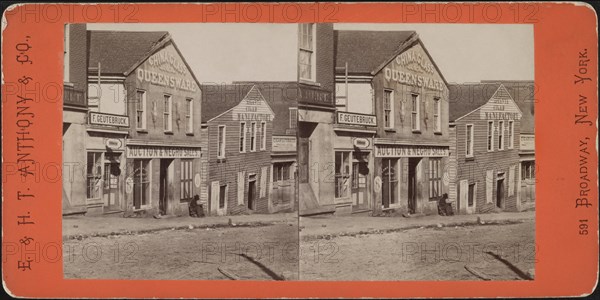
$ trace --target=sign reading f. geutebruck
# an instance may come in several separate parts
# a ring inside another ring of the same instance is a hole
[[[373,126],[377,126],[377,120],[375,115],[370,115],[354,113],[344,112],[338,112],[337,114],[338,124],[349,124],[354,125]]]
[[[97,125],[113,126],[120,127],[129,127],[129,120],[128,116],[115,115],[111,114],[100,113],[94,112],[89,112],[89,120],[90,124]]]

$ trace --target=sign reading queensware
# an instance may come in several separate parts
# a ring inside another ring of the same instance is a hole
[[[338,123],[341,124],[361,125],[366,126],[377,126],[376,116],[344,112],[338,112],[337,115]]]
[[[185,147],[176,147],[154,146],[127,146],[127,158],[201,158],[201,148]]]
[[[441,146],[427,146],[405,145],[377,145],[376,147],[375,156],[379,157],[438,157],[449,156],[449,148]]]
[[[122,116],[118,115],[106,114],[94,112],[89,112],[89,120],[90,124],[99,125],[113,126],[120,127],[129,127],[129,120],[128,116]]]

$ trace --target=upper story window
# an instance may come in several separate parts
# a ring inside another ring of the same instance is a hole
[[[246,152],[246,124],[245,122],[241,122],[240,125],[240,131],[239,142],[240,140],[239,147],[239,151],[242,152]]]
[[[294,129],[297,128],[297,122],[298,114],[297,116],[298,109],[295,107],[290,107],[289,110],[289,127],[290,129]]]
[[[504,121],[499,121],[498,128],[498,149],[500,150],[504,150]]]
[[[383,104],[384,116],[384,127],[387,128],[393,128],[394,126],[393,100],[393,91],[391,90],[384,90]]]
[[[411,94],[412,102],[411,122],[413,131],[420,131],[420,99],[419,95],[415,94]]]
[[[137,91],[136,94],[136,128],[139,130],[145,130],[147,129],[146,125],[147,117],[147,107],[146,92],[144,91]]]
[[[163,127],[165,132],[172,132],[172,124],[173,120],[172,115],[172,97],[168,95],[166,95],[165,94],[163,103],[164,103],[163,107],[164,109],[163,118],[163,122],[164,126]]]
[[[218,134],[217,139],[218,141],[217,158],[222,159],[220,158],[225,158],[225,152],[226,140],[225,136],[226,132],[226,126],[221,124],[218,128]]]
[[[266,149],[267,135],[266,126],[266,122],[262,121],[264,122],[261,122],[261,127],[260,131],[261,137],[261,150],[265,150]]]
[[[186,117],[186,133],[193,133],[193,99],[189,98],[187,98],[186,101],[186,108],[187,106],[186,114],[185,119]]]
[[[315,48],[314,41],[314,24],[299,24],[299,56],[298,60],[299,76],[300,79],[313,81],[315,80],[314,72],[315,74],[314,57]]]
[[[473,157],[474,132],[472,124],[467,124],[466,127],[466,157]]]
[[[252,152],[256,151],[256,143],[257,127],[255,122],[252,122],[251,124],[250,149]]]
[[[493,151],[494,149],[494,121],[488,121],[487,136],[487,151]]]
[[[441,110],[441,102],[439,98],[434,98],[434,111],[433,116],[434,120],[434,132],[438,132],[437,133],[441,132],[441,118],[440,114]]]
[[[508,126],[508,147],[509,149],[513,149],[514,147],[514,121],[509,121]]]

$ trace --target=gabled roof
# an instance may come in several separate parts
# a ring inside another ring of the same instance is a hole
[[[371,31],[349,30],[334,30],[334,43],[336,62],[336,67],[340,68],[344,67],[346,62],[348,63],[348,74],[370,74],[382,64],[393,56],[398,51],[402,44],[414,35],[416,31]]]
[[[157,44],[161,43],[165,39],[170,37],[169,33],[165,31],[150,32],[128,31],[88,31],[89,48],[88,66],[95,69],[100,61],[101,65],[101,72],[104,74],[117,74],[122,75],[141,59],[149,54]]]
[[[476,110],[489,101],[498,90],[502,84],[522,113],[521,124],[521,133],[534,133],[534,112],[533,108],[534,98],[534,85],[533,81],[483,81],[479,83],[473,83],[457,84],[453,83],[448,85],[449,91],[449,120],[452,122]]]
[[[264,101],[274,116],[274,113],[257,86],[253,84],[220,84],[218,85],[201,85],[202,93],[202,122],[205,123],[227,112],[237,106],[244,99]]]

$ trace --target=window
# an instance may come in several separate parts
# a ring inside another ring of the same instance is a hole
[[[255,150],[256,152],[256,137],[257,131],[256,124],[257,123],[253,122],[251,124],[251,128],[250,147],[250,151],[254,152]]]
[[[384,127],[387,128],[393,128],[394,124],[393,119],[393,91],[389,90],[384,90],[383,104],[384,114]]]
[[[473,142],[474,136],[473,125],[471,124],[467,124],[466,127],[466,156],[469,157],[473,157]]]
[[[419,95],[413,94],[411,95],[412,99],[412,107],[411,118],[412,130],[415,131],[420,131],[420,102]]]
[[[226,138],[225,140],[226,126],[222,125],[218,127],[218,135],[217,139],[218,141],[217,158],[220,159],[225,157],[225,152]]]
[[[146,95],[145,91],[137,91],[136,112],[136,128],[139,130],[146,130],[147,110],[146,99]]]
[[[133,175],[134,185],[134,189],[133,193],[134,199],[134,208],[139,209],[143,207],[141,206],[146,206],[150,205],[149,195],[150,195],[150,159],[139,160],[141,159],[133,159],[134,169]]]
[[[513,149],[514,147],[514,121],[509,121],[508,130],[508,147],[509,149]]]
[[[261,122],[261,128],[260,132],[261,136],[261,150],[265,150],[266,149],[267,137],[266,122],[262,121],[264,122]]]
[[[186,133],[193,133],[193,99],[189,98],[187,98],[186,101],[187,110],[185,118],[186,118]]]
[[[101,195],[102,164],[102,152],[87,152],[87,198],[90,199],[99,198]]]
[[[494,138],[493,140],[494,134],[494,123],[493,121],[489,121],[488,123],[487,134],[487,151],[493,151],[494,143]]]
[[[472,207],[474,206],[475,192],[475,188],[476,184],[474,183],[470,184],[469,183],[468,190],[468,207]]]
[[[500,150],[504,150],[504,121],[499,121],[498,128],[498,149]]]
[[[391,204],[394,204],[398,202],[397,195],[399,178],[398,159],[382,159],[382,197],[383,203],[386,208]]]
[[[171,96],[165,94],[164,99],[164,118],[163,116],[164,130],[166,132],[171,132],[172,130],[172,100]]]
[[[313,56],[314,52],[313,35],[313,30],[314,24],[299,24],[300,31],[299,38],[300,39],[299,44],[299,75],[300,79],[310,80],[314,80],[313,71],[314,73],[314,61]]]
[[[441,132],[441,120],[440,116],[441,108],[441,102],[439,98],[434,98],[434,112],[433,116],[434,120],[434,132]]]
[[[246,124],[245,122],[241,122],[240,124],[240,128],[239,147],[239,151],[242,152],[246,152]]]
[[[193,159],[181,159],[181,174],[180,178],[181,192],[181,202],[185,202],[191,200],[193,196],[192,178],[193,170]]]
[[[278,182],[290,179],[290,164],[288,163],[274,163],[273,166],[273,180],[274,182]]]
[[[294,108],[289,108],[289,127],[290,129],[294,129],[297,128],[297,111],[298,111],[296,107],[292,107]]]
[[[440,172],[441,158],[429,158],[429,199],[436,199],[441,196],[442,192],[441,176]]]
[[[220,185],[219,190],[219,208],[221,209],[225,208],[227,196],[227,186],[226,184],[224,185]]]
[[[523,161],[521,164],[521,179],[524,180],[528,180],[535,179],[535,161]]]
[[[348,196],[349,185],[350,173],[350,167],[349,163],[350,159],[350,152],[335,152],[335,198],[339,198]]]

